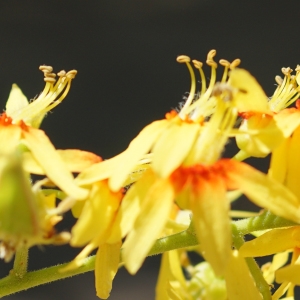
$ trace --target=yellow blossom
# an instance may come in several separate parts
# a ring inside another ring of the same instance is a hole
[[[18,148],[22,152],[30,151],[34,159],[43,170],[49,179],[70,196],[77,199],[83,199],[87,196],[88,191],[77,186],[74,182],[73,176],[64,163],[62,158],[56,151],[50,140],[42,130],[37,129],[46,113],[61,102],[66,95],[70,87],[71,81],[77,72],[74,70],[67,73],[63,71],[58,73],[59,77],[58,81],[54,80],[56,75],[52,73],[52,68],[47,66],[42,66],[40,69],[44,72],[46,84],[44,91],[40,94],[38,98],[29,103],[17,86],[13,85],[6,107],[6,112],[0,116],[0,133],[1,153],[6,154],[14,153]]]

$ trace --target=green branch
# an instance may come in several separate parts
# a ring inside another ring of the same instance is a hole
[[[27,268],[27,249],[17,251],[14,264],[14,268],[7,277],[0,280],[0,297],[2,297],[28,289],[36,286],[81,274],[87,272],[94,270],[95,264],[95,256],[91,256],[85,259],[84,264],[80,267],[74,270],[67,272],[60,272],[61,269],[70,263],[67,263],[35,271],[26,272]],[[232,222],[235,245],[238,249],[240,247],[240,243],[243,243],[243,236],[251,232],[256,231],[290,226],[294,226],[296,224],[276,216],[269,212],[265,212],[259,216]],[[192,226],[191,226],[186,230],[176,234],[158,239],[150,251],[149,256],[160,254],[164,252],[176,249],[192,247],[199,244]],[[255,278],[259,278],[261,272],[253,259],[249,258],[246,259],[252,274]],[[268,300],[265,283],[259,279],[257,283],[260,291],[266,295],[266,299]]]

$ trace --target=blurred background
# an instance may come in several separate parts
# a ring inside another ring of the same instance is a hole
[[[77,69],[78,73],[67,98],[43,122],[42,127],[57,148],[78,148],[95,152],[107,159],[125,149],[132,138],[147,124],[164,116],[171,108],[175,108],[189,89],[190,84],[188,72],[184,65],[176,64],[176,56],[185,54],[204,62],[209,49],[217,49],[217,60],[224,58],[230,60],[237,58],[242,60],[242,66],[250,71],[262,85],[267,95],[271,96],[275,88],[274,75],[280,75],[282,66],[294,68],[300,61],[299,40],[298,35],[300,2],[296,0],[285,2],[266,0],[239,1],[193,0],[146,0],[142,1],[108,0],[65,1],[1,0],[0,5],[0,101],[3,109],[13,83],[17,83],[29,99],[39,94],[44,86],[42,73],[37,68],[42,64],[52,65],[55,71]],[[123,269],[117,274],[110,299],[114,300],[127,299],[153,299],[160,257],[149,258],[134,278]],[[11,296],[5,299],[96,299],[93,272],[43,286]],[[32,270],[71,260],[80,250],[66,247],[41,247],[32,249],[30,255],[30,269]],[[0,275],[5,276],[12,265],[1,262]],[[258,163],[263,170],[267,166],[261,159]],[[210,76],[208,66],[206,76]],[[219,67],[219,77],[223,73]]]

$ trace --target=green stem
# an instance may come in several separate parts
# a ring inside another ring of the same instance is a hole
[[[88,257],[80,268],[67,272],[62,273],[59,270],[67,265],[67,263],[39,270],[26,273],[27,267],[27,259],[25,249],[17,251],[13,271],[6,277],[0,280],[0,297],[8,295],[37,286],[43,284],[70,277],[94,270],[95,262],[95,256]],[[244,241],[243,238],[244,235],[254,231],[291,226],[296,224],[276,216],[269,212],[265,212],[259,216],[232,222],[235,246],[238,250]],[[173,235],[158,239],[150,251],[149,256],[160,254],[167,251],[195,246],[199,244],[192,226],[190,226],[187,230]],[[264,296],[264,299],[269,299],[269,289],[262,277],[261,272],[253,258],[247,258],[246,260],[250,270],[256,282],[258,288]],[[16,275],[22,274],[21,277]]]
[[[245,258],[245,260],[251,273],[254,280],[257,288],[263,297],[264,300],[271,300],[272,298],[270,291],[269,286],[265,280],[261,271],[254,258],[253,258],[247,257],[249,258]],[[240,232],[235,224],[233,222],[232,226],[232,230],[233,240],[234,246],[238,249],[242,246],[244,242],[244,238],[242,234]]]
[[[16,252],[14,261],[13,270],[10,272],[15,276],[21,278],[26,274],[28,265],[28,251],[29,249],[25,246],[21,246]]]
[[[80,268],[67,272],[63,273],[59,270],[69,264],[67,263],[43,269],[36,271],[29,272],[24,274],[22,278],[12,273],[6,277],[0,280],[0,297],[2,297],[25,290],[43,284],[70,277],[90,271],[94,270],[95,262],[95,256],[85,258],[84,264]]]

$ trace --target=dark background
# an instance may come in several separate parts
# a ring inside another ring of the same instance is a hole
[[[156,119],[162,118],[166,112],[175,107],[189,89],[189,76],[185,67],[176,63],[176,57],[184,53],[203,62],[209,49],[217,49],[217,59],[224,58],[230,60],[241,57],[243,67],[249,70],[259,81],[268,95],[272,94],[275,88],[274,76],[279,74],[282,66],[294,68],[300,62],[299,39],[299,1],[291,0],[287,2],[266,0],[238,1],[197,0],[146,0],[142,1],[108,0],[65,1],[1,0],[0,5],[0,99],[3,109],[12,83],[17,83],[29,99],[42,92],[44,84],[38,66],[42,64],[52,65],[55,71],[75,69],[79,72],[65,101],[46,118],[42,126],[57,148],[78,148],[89,150],[108,158],[122,151],[136,134],[147,124]],[[94,274],[90,273],[33,289],[7,298],[12,300],[20,299],[95,299]],[[154,299],[154,290],[160,258],[149,259],[137,276],[132,277],[124,270],[118,272],[110,299]],[[71,260],[78,251],[62,247],[49,247],[31,249],[30,268],[35,269]],[[0,272],[3,277],[11,266],[1,262]],[[206,76],[210,76],[209,69],[205,68]],[[258,164],[265,168],[261,159]]]

